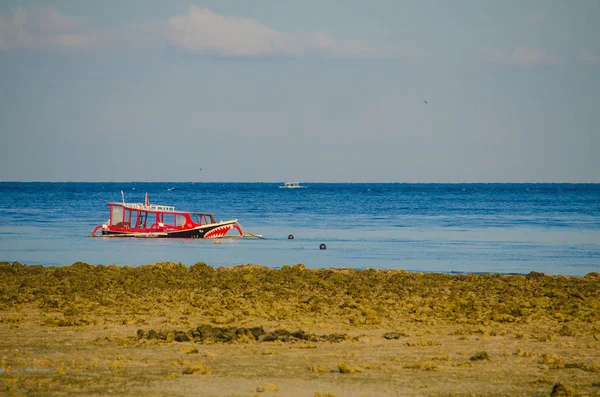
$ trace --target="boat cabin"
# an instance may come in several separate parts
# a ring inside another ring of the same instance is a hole
[[[208,213],[176,211],[174,207],[170,206],[156,205],[147,205],[139,203],[107,203],[110,208],[110,218],[108,222],[109,229],[127,232],[133,232],[150,233],[189,228],[216,223],[215,222],[213,215]]]

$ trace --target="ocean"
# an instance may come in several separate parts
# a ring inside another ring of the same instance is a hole
[[[129,182],[92,183],[0,182],[0,261],[16,261],[30,265],[61,266],[79,262],[136,266],[164,261],[179,262],[189,265],[204,262],[214,267],[256,264],[277,268],[301,263],[309,268],[400,269],[410,271],[455,273],[528,273],[533,271],[559,275],[581,275],[600,270],[600,184],[415,184],[393,183],[305,183],[306,189],[280,189],[278,183],[205,183]],[[262,234],[265,239],[223,239],[219,245],[213,240],[147,239],[123,238],[88,238],[94,227],[105,222],[109,217],[107,201],[122,201],[121,190],[127,202],[143,202],[147,192],[151,203],[175,206],[179,210],[212,212],[217,220],[237,219],[244,228],[255,234]]]

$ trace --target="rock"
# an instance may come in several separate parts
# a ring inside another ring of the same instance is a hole
[[[384,338],[388,340],[397,339],[401,338],[400,337],[400,334],[397,332],[389,332],[385,334],[384,333],[383,338]]]
[[[266,333],[268,334],[261,335],[258,340],[261,342],[272,342],[278,340],[278,336],[271,333]]]
[[[325,340],[330,342],[333,343],[339,343],[344,341],[347,339],[347,335],[345,334],[341,334],[338,333],[334,334],[324,335]]]
[[[590,272],[585,275],[584,278],[599,279],[600,279],[600,273],[596,272]]]
[[[541,272],[537,272],[533,271],[526,275],[526,279],[531,280],[538,280],[545,277],[545,274]]]
[[[263,327],[254,327],[249,329],[250,332],[256,341],[257,340],[260,336],[265,334]]]
[[[270,391],[275,392],[279,391],[279,387],[276,385],[272,383],[266,383],[256,389],[257,392],[266,392]]]
[[[175,333],[174,340],[177,342],[189,342],[190,340],[190,339],[186,333],[182,331],[175,331]]]
[[[556,383],[553,387],[552,391],[550,395],[552,397],[575,397],[576,395],[575,391],[571,388],[564,385],[560,383]]]
[[[490,357],[488,353],[484,351],[476,353],[470,357],[470,360],[473,361],[486,360],[490,360]]]
[[[198,362],[191,365],[186,369],[182,373],[186,375],[199,374],[204,375],[211,374],[212,370],[203,363],[202,362]]]
[[[309,335],[307,335],[304,331],[300,330],[290,333],[291,338],[292,337],[301,340],[307,340],[309,339]]]

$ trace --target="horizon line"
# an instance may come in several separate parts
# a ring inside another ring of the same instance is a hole
[[[446,182],[424,181],[420,182],[416,181],[304,181],[300,183],[321,184],[600,184],[600,181],[533,181],[458,181]],[[286,181],[172,181],[164,180],[150,181],[146,180],[100,181],[68,180],[5,180],[0,183],[171,183],[175,184],[186,183],[237,183],[274,184],[283,183]]]

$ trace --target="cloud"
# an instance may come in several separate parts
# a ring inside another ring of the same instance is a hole
[[[581,51],[580,56],[580,60],[584,63],[594,65],[600,65],[600,55],[597,55],[591,52],[586,50],[587,51]]]
[[[138,24],[130,24],[103,30],[95,29],[80,18],[67,16],[50,7],[29,9],[15,8],[9,16],[0,16],[0,50],[28,49],[33,50],[65,50],[76,51],[106,49],[159,49],[172,48],[191,54],[247,57],[266,56],[301,57],[316,56],[339,58],[408,58],[412,56],[408,52],[359,40],[336,40],[324,31],[304,31],[284,32],[267,26],[252,18],[219,14],[210,10],[191,5],[185,14],[162,20],[153,20]]]
[[[484,54],[485,59],[489,62],[498,64],[507,65],[536,66],[547,66],[559,64],[562,60],[559,56],[549,53],[539,49],[533,49],[523,46],[518,46],[511,52],[504,51],[497,48],[485,49]]]
[[[50,7],[44,7],[31,9],[15,8],[9,16],[0,16],[0,50],[24,49],[33,50],[45,50],[49,49],[68,50],[85,50],[92,49],[95,45],[95,34],[91,32],[89,27],[82,19],[63,15],[55,9]]]
[[[335,40],[324,32],[309,32],[305,31],[289,32],[278,31],[250,18],[218,14],[210,10],[191,5],[185,15],[172,17],[167,22],[166,28],[168,43],[178,49],[186,52],[200,54],[215,54],[227,56],[293,56],[298,57],[315,55],[345,58],[399,58],[404,56],[401,52],[387,48],[378,48],[371,43],[357,40]]]
[[[233,16],[225,16],[191,5],[186,15],[173,17],[168,20],[168,42],[179,49],[192,53],[244,56],[285,55],[303,55],[313,52],[319,52],[327,49],[334,41],[325,34],[313,33],[284,33],[268,27],[253,19]]]

